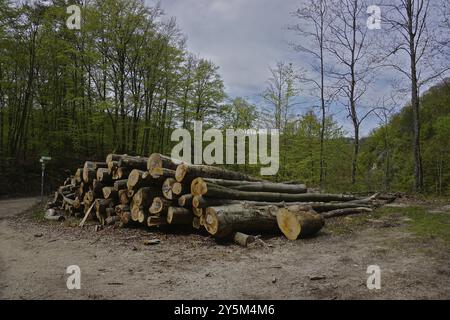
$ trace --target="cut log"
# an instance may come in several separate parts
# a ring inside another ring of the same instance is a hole
[[[75,181],[78,185],[79,184],[83,181],[83,168],[79,168],[76,170],[75,177]]]
[[[148,210],[140,209],[138,215],[138,222],[142,224],[147,224],[147,220],[149,215],[147,211]]]
[[[229,236],[234,232],[270,232],[274,233],[279,231],[277,223],[276,215],[272,212],[271,207],[261,207],[253,208],[245,207],[239,204],[235,204],[231,205],[206,208],[205,219],[205,228],[210,234],[218,238],[223,238]]]
[[[145,171],[147,167],[148,158],[145,157],[122,155],[118,161],[118,167],[122,167],[132,169],[137,169]]]
[[[265,181],[258,181],[254,182],[250,181],[244,181],[232,180],[218,179],[204,178],[203,181],[207,182],[237,190],[247,191],[266,192],[291,193],[290,194],[306,193],[308,188],[303,184],[291,184],[277,183]]]
[[[130,206],[126,204],[124,205],[125,204],[121,204],[116,206],[115,207],[115,211],[116,215],[120,216],[125,212],[130,212]]]
[[[200,226],[200,221],[199,217],[194,216],[192,222],[192,226],[193,228],[198,230],[199,228],[200,230],[201,224]]]
[[[123,155],[119,154],[108,154],[105,161],[107,164],[112,162],[113,161],[119,161],[120,159]]]
[[[256,239],[254,236],[245,234],[240,232],[237,232],[232,235],[232,237],[234,242],[239,245],[243,247],[247,247],[249,245],[247,244],[253,243]]]
[[[193,165],[184,163],[177,166],[176,170],[175,177],[178,182],[182,182],[186,179],[188,183],[193,179],[198,177],[211,178],[223,179],[230,180],[238,180],[257,181],[261,181],[261,179],[242,173],[237,172],[224,169],[223,168],[205,165]]]
[[[98,170],[97,168],[96,176],[97,180],[105,184],[108,184],[112,182],[112,178],[110,173],[108,169],[106,168],[99,168]]]
[[[191,225],[192,223],[193,216],[192,211],[186,208],[176,207],[169,207],[167,215],[167,220],[168,224],[179,225]]]
[[[163,170],[156,170],[156,172],[153,172],[147,171],[148,173],[153,179],[159,181],[157,182],[162,182],[167,178],[175,178],[175,170],[168,169],[164,168],[161,169]]]
[[[165,214],[168,212],[169,206],[170,208],[173,204],[172,202],[162,197],[155,197],[153,200],[152,204],[149,209],[149,213],[153,215],[160,215]]]
[[[147,171],[137,170],[139,169],[133,169],[130,173],[127,182],[127,187],[129,190],[134,189],[138,189],[143,187],[147,187],[152,185],[153,179],[151,175],[147,174]]]
[[[147,219],[147,223],[148,227],[155,227],[165,225],[169,224],[167,222],[167,221],[166,217],[160,216],[149,216]]]
[[[176,181],[174,178],[167,178],[164,182],[162,186],[162,193],[166,199],[171,200],[175,199],[177,196],[173,194],[172,189]]]
[[[297,206],[292,207],[279,208],[277,212],[277,219],[278,225],[280,229],[286,237],[290,240],[295,240],[299,237],[309,237],[316,234],[324,225],[324,220],[322,216],[314,212],[310,211],[304,211]]]
[[[193,195],[191,194],[186,194],[181,196],[178,199],[178,205],[181,207],[188,207],[188,208],[193,206]]]
[[[237,204],[241,203],[241,201],[225,199],[225,200],[217,198],[208,198],[201,196],[193,196],[192,201],[192,207],[197,208],[205,208],[215,206],[221,206],[229,204]]]
[[[111,216],[105,219],[105,225],[114,225],[115,223],[120,221],[121,220],[120,217],[116,216]]]
[[[200,208],[192,208],[194,216],[201,217],[203,214],[204,216],[204,210],[206,209]]]
[[[83,172],[83,181],[86,183],[92,183],[93,181],[96,177],[96,173],[97,169],[102,168],[106,168],[107,164],[103,162],[97,162],[87,161],[84,163]]]
[[[236,190],[216,185],[205,181],[201,178],[197,178],[192,181],[191,188],[191,193],[194,195],[202,195],[213,198],[240,200],[260,201],[277,202],[302,202],[315,201],[320,202],[343,201],[341,202],[356,200],[356,197],[350,195],[338,194],[316,194],[310,193],[292,194],[269,192],[257,192]]]
[[[172,194],[178,196],[182,196],[180,195],[185,194],[189,192],[190,192],[190,186],[185,184],[183,184],[179,182],[175,182],[172,187]]]
[[[107,163],[107,167],[110,172],[111,175],[113,175],[113,173],[117,171],[118,167],[118,161],[111,161]]]
[[[147,209],[152,203],[154,198],[161,195],[161,191],[160,190],[153,187],[145,187],[140,189],[134,194],[133,199],[132,201],[133,205],[146,207]]]
[[[328,218],[340,216],[353,214],[366,213],[374,211],[370,208],[364,207],[357,207],[355,208],[348,208],[338,209],[326,212],[321,213],[321,217]]]
[[[103,195],[103,197],[106,199],[115,199],[117,202],[118,198],[118,191],[115,190],[114,187],[105,187],[102,189]]]
[[[130,202],[130,198],[128,196],[128,191],[127,189],[123,189],[118,191],[119,202],[123,205],[125,205],[129,203]]]
[[[141,206],[132,205],[131,208],[131,217],[132,221],[137,222],[138,222],[139,218],[140,211],[145,209]]]
[[[178,165],[184,163],[183,161],[176,159],[171,158],[167,156],[157,153],[152,153],[148,159],[147,166],[147,170],[153,175],[162,175],[164,170],[162,169],[165,169],[176,170]]]
[[[118,169],[117,167],[116,173],[115,175],[116,179],[120,180],[127,179],[132,169],[124,167],[119,167]]]
[[[103,189],[105,186],[104,184],[96,179],[95,179],[92,184],[92,194],[93,198],[98,198],[103,197]],[[92,200],[93,202],[93,199]]]
[[[125,179],[120,179],[122,180],[118,180],[114,182],[114,189],[117,191],[125,189],[127,189],[127,181],[129,180]]]

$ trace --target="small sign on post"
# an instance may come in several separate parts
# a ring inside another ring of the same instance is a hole
[[[41,203],[44,203],[44,184],[45,168],[45,164],[46,162],[51,160],[53,158],[46,156],[42,156],[39,161],[40,161],[41,165]]]

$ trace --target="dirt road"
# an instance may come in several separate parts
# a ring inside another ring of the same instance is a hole
[[[448,248],[437,240],[430,239],[425,242],[405,230],[404,225],[408,223],[403,216],[375,219],[369,214],[363,226],[347,226],[346,233],[340,233],[339,224],[347,218],[341,218],[336,226],[332,220],[319,236],[313,239],[290,242],[280,236],[266,239],[248,248],[243,248],[233,245],[217,245],[212,238],[203,235],[171,234],[135,229],[105,229],[95,233],[93,225],[82,229],[68,223],[38,221],[33,215],[33,210],[23,211],[34,205],[36,198],[0,201],[0,298],[5,299],[236,299],[424,299],[432,298],[450,299],[450,254]],[[77,264],[81,270],[81,290],[68,290],[66,284],[66,267]],[[381,290],[369,290],[366,285],[367,277],[366,270],[369,265],[378,265],[381,269]],[[160,238],[161,244],[145,247],[142,239]]]

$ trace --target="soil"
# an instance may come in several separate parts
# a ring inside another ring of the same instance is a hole
[[[36,219],[36,197],[0,201],[0,299],[7,299],[450,299],[450,251],[447,245],[435,239],[418,239],[403,227],[407,220],[399,216],[397,221],[374,219],[368,215],[363,226],[351,227],[344,233],[335,232],[331,226],[351,221],[352,217],[341,217],[328,220],[327,225],[316,238],[290,241],[281,236],[264,237],[245,249],[233,244],[219,244],[205,234],[169,233],[139,229],[121,229],[110,227],[95,232],[93,223],[80,229],[75,222],[49,222]],[[77,264],[81,270],[81,290],[69,290],[66,285],[67,278],[66,267]],[[366,285],[368,276],[366,272],[369,265],[378,265],[381,270],[381,290],[369,290]],[[160,243],[153,245],[145,245],[144,240],[159,239]]]

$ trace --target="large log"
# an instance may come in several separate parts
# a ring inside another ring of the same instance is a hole
[[[164,169],[176,170],[178,165],[184,163],[183,161],[176,159],[157,153],[152,153],[148,159],[147,166],[147,170],[153,175],[159,175],[163,174]]]
[[[178,195],[174,195],[172,190],[173,186],[176,182],[177,181],[173,178],[167,178],[164,182],[162,186],[162,193],[165,198],[169,200],[172,200],[176,198],[177,196]]]
[[[155,197],[153,200],[152,204],[149,209],[149,213],[153,215],[158,215],[167,214],[168,210],[173,204],[172,202],[162,197]]]
[[[225,169],[219,167],[204,165],[193,165],[184,163],[177,166],[176,170],[175,177],[178,182],[182,182],[186,179],[188,183],[193,179],[197,177],[211,178],[231,180],[261,181],[261,179],[246,174]]]
[[[193,199],[194,197],[191,193],[183,195],[178,198],[178,205],[181,207],[192,207],[193,205]]]
[[[96,180],[96,173],[97,169],[102,168],[106,168],[107,164],[104,162],[99,162],[87,161],[84,163],[83,172],[83,181],[87,183],[92,183],[95,178]]]
[[[192,225],[193,216],[192,211],[186,208],[176,207],[169,207],[167,214],[167,220],[168,224],[185,225]]]
[[[167,222],[167,221],[166,217],[160,216],[149,216],[147,219],[147,226],[150,227],[156,227],[169,224]]]
[[[239,204],[255,206],[273,206],[282,207],[296,205],[309,206],[311,210],[313,210],[320,213],[340,209],[365,207],[369,208],[370,204],[365,205],[351,201],[338,203],[334,202],[327,203],[321,202],[278,202],[256,201],[244,200],[246,201],[238,200],[234,200],[215,198],[211,198],[200,196],[193,196],[192,201],[192,207],[197,208],[206,208],[212,206],[220,206],[230,204]]]
[[[330,211],[322,213],[321,212],[322,217],[327,218],[335,217],[340,216],[353,214],[366,213],[374,211],[370,208],[364,207],[355,207],[353,208],[347,208],[337,209]]]
[[[232,237],[234,242],[239,245],[245,247],[249,246],[247,245],[255,241],[256,239],[254,236],[245,234],[240,232],[235,232]]]
[[[118,166],[121,167],[132,169],[137,169],[145,171],[147,167],[148,158],[145,157],[122,155],[118,161]]]
[[[125,205],[129,203],[130,202],[130,198],[128,196],[128,191],[127,189],[123,189],[118,191],[119,202],[123,205]]]
[[[190,192],[190,186],[187,184],[182,183],[178,182],[175,182],[172,187],[172,194],[177,196],[177,197],[187,193]]]
[[[150,176],[157,181],[162,182],[167,178],[175,178],[175,170],[168,169],[164,168],[161,169],[163,170],[156,170],[156,172],[153,172],[147,171]]]
[[[117,191],[127,189],[127,179],[122,179],[120,180],[116,180],[114,183],[114,189]]]
[[[147,171],[137,170],[139,169],[133,169],[130,173],[128,177],[127,183],[127,187],[129,190],[134,189],[138,189],[143,187],[147,187],[153,184],[153,179],[151,175],[147,174]]]
[[[149,214],[147,210],[141,209],[140,208],[138,215],[138,222],[142,224],[147,224],[147,220],[149,216]]]
[[[120,180],[127,179],[132,169],[124,167],[118,167],[116,171],[114,177],[116,179]]]
[[[289,193],[295,194],[302,193],[306,193],[308,188],[303,184],[293,184],[277,183],[266,181],[249,181],[229,180],[221,179],[203,178],[204,181],[207,182],[237,190],[248,191],[268,192]]]
[[[105,186],[104,184],[96,179],[92,182],[92,194],[93,198],[99,198],[103,197],[103,191],[102,191]]]
[[[154,198],[161,195],[161,191],[157,188],[153,187],[145,187],[140,189],[134,194],[132,202],[133,206],[142,206],[148,208],[152,203]]]
[[[304,207],[300,206],[291,206],[293,207],[279,208],[276,215],[278,226],[285,236],[290,240],[295,240],[299,237],[308,237],[316,234],[324,225],[324,220],[322,216],[312,211],[306,211]]]
[[[112,178],[108,168],[99,168],[98,170],[97,168],[96,176],[97,180],[105,184],[108,184],[112,182]]]
[[[122,155],[120,154],[108,154],[105,161],[107,164],[112,162],[115,161],[119,161]]]
[[[220,238],[227,237],[238,231],[243,232],[275,232],[279,231],[277,223],[276,216],[269,207],[259,207],[255,208],[245,207],[239,204],[214,207],[210,207],[206,209],[204,226],[209,233],[215,237]]]
[[[270,192],[257,192],[236,190],[216,185],[205,181],[201,178],[197,178],[192,181],[191,188],[191,193],[194,195],[202,195],[213,198],[237,200],[263,201],[272,202],[306,202],[311,201],[320,202],[343,201],[341,202],[356,200],[356,197],[350,195],[336,194],[315,194],[311,193],[293,194]]]
[[[102,189],[103,195],[103,197],[106,199],[113,199],[117,201],[118,199],[118,191],[113,188],[115,187],[105,187]]]
[[[130,212],[130,209],[129,205],[125,204],[124,206],[124,204],[120,204],[120,205],[115,206],[115,212],[117,216],[121,216],[124,212]]]
[[[192,207],[195,208],[205,208],[215,206],[221,206],[231,204],[238,204],[243,202],[238,200],[234,200],[215,198],[208,198],[201,196],[192,196]]]

